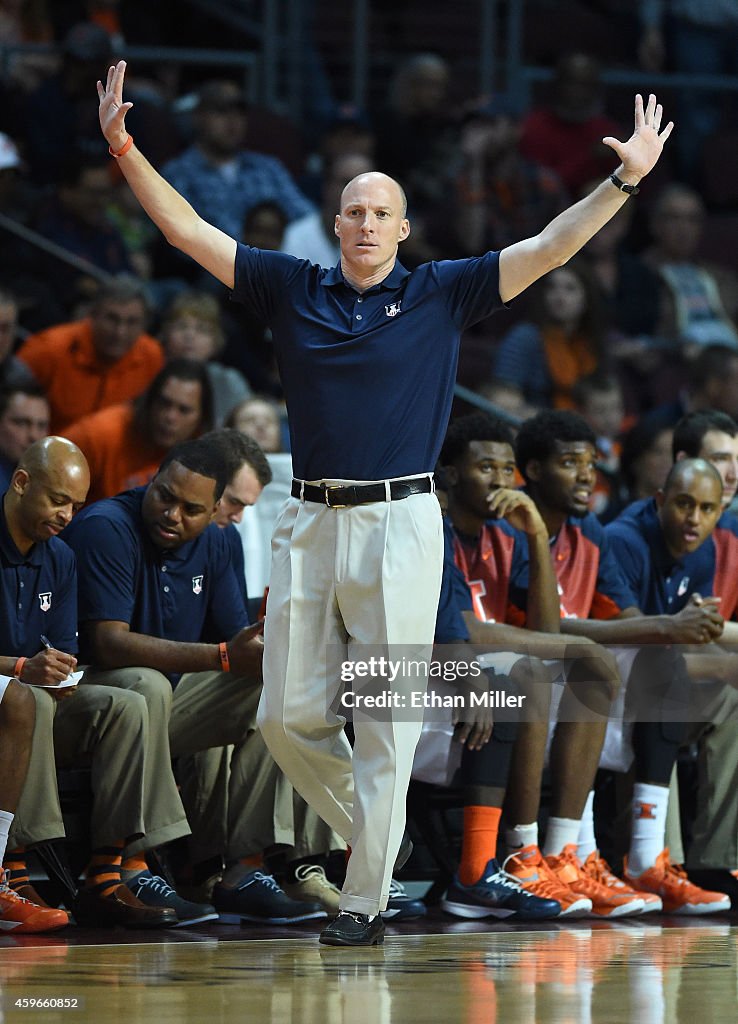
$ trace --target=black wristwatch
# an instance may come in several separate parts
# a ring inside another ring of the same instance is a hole
[[[609,180],[621,191],[630,195],[635,195],[639,194],[640,190],[638,186],[625,183],[614,173],[609,176]]]

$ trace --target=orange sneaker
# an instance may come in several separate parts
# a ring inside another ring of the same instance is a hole
[[[575,893],[566,885],[560,882],[547,863],[537,845],[529,845],[508,856],[503,865],[503,870],[515,878],[520,886],[534,895],[544,899],[553,899],[560,903],[562,909],[559,917],[581,917],[589,913],[593,907],[590,899]]]
[[[57,930],[69,925],[69,916],[62,910],[40,907],[19,895],[6,884],[4,872],[0,872],[0,932],[25,933],[42,933]]]
[[[613,919],[642,913],[644,903],[637,894],[622,891],[615,887],[610,886],[584,872],[576,853],[576,843],[566,845],[560,854],[546,857],[547,863],[559,881],[567,886],[575,894],[586,897],[591,901],[591,916]]]
[[[699,915],[730,910],[732,902],[727,894],[702,889],[690,882],[684,869],[670,862],[669,849],[665,848],[657,857],[655,865],[638,876],[632,876],[628,870],[627,856],[625,860],[625,877],[635,890],[654,893],[661,897],[664,913],[676,913],[694,915]]]
[[[608,863],[597,850],[589,854],[589,855],[581,866],[584,874],[593,879],[616,891],[640,899],[644,905],[641,913],[658,912],[662,911],[662,899],[654,893],[637,891],[613,873]]]

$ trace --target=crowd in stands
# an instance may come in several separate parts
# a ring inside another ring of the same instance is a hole
[[[258,616],[265,595],[247,590],[248,561],[262,490],[288,479],[290,443],[280,379],[267,328],[230,299],[224,286],[157,235],[100,140],[95,86],[126,41],[205,46],[213,29],[207,18],[173,40],[154,4],[0,0],[0,44],[50,43],[52,50],[20,52],[0,67],[0,217],[0,309],[0,592],[0,678],[9,677],[0,706],[0,848],[6,849],[0,918],[18,931],[50,931],[68,924],[68,913],[48,905],[29,879],[27,857],[34,844],[63,837],[56,768],[91,763],[95,780],[89,864],[69,909],[82,924],[159,928],[217,919],[289,923],[336,913],[346,846],[294,792],[265,749],[254,720],[261,683]],[[457,403],[438,469],[437,486],[448,505],[444,578],[436,641],[488,649],[487,671],[531,702],[556,698],[526,722],[480,718],[462,723],[458,775],[464,807],[459,866],[442,906],[457,917],[616,917],[658,910],[694,914],[726,910],[738,897],[738,760],[731,643],[735,641],[738,518],[732,510],[738,479],[738,262],[711,243],[721,213],[707,193],[697,154],[718,129],[681,92],[675,156],[569,263],[547,274],[518,304],[463,337],[459,377],[503,418]],[[381,103],[366,111],[338,104],[317,124],[287,127],[296,149],[257,128],[268,121],[234,77],[201,74],[188,91],[164,68],[148,77],[131,67],[129,125],[162,175],[212,224],[244,243],[332,267],[340,256],[333,223],[344,185],[357,174],[376,168],[396,177],[406,190],[412,231],[399,252],[403,265],[474,256],[535,234],[571,202],[590,193],[614,168],[602,136],[625,136],[591,54],[562,53],[547,94],[523,111],[507,95],[454,97],[449,61],[435,52],[400,59]],[[640,57],[646,67],[717,71],[738,52],[730,5],[675,3],[670,23],[657,0],[644,0]],[[625,869],[600,855],[595,779],[607,762],[606,719],[645,690],[663,712],[657,722],[632,707],[633,730],[618,736],[621,772],[632,767],[632,825],[620,843]],[[682,852],[675,763],[689,742],[701,749],[697,815],[685,825],[693,844]],[[387,917],[400,921],[426,912],[393,880]],[[5,784],[5,747],[28,775],[22,794]],[[78,662],[89,667],[85,684],[50,696],[51,686],[72,675]],[[545,841],[539,841],[543,777],[551,780]],[[258,529],[266,537],[276,506],[266,498]],[[696,20],[707,63],[694,65]],[[76,556],[80,604],[68,589]],[[689,717],[699,687],[702,728]],[[198,610],[175,613],[175,593]],[[34,686],[35,712],[18,680]],[[153,852],[179,842],[170,860]],[[691,879],[676,865],[685,851]]]

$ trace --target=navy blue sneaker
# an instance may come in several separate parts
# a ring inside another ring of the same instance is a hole
[[[382,916],[385,921],[393,921],[408,920],[423,917],[427,914],[427,907],[421,899],[414,899],[408,896],[403,885],[392,878],[390,885],[389,897],[386,910],[382,911]]]
[[[443,910],[455,916],[466,918],[480,918],[491,917],[504,918],[514,916],[520,919],[544,919],[556,917],[561,913],[561,906],[558,901],[535,896],[520,886],[515,878],[504,872],[495,858],[488,862],[479,880],[471,886],[463,885],[456,875],[441,904]]]
[[[327,913],[320,903],[291,899],[279,886],[273,877],[258,870],[251,870],[246,873],[236,886],[232,887],[216,884],[213,891],[213,901],[222,923],[237,923],[243,920],[256,923],[287,924],[328,917]]]
[[[217,920],[219,915],[212,905],[192,902],[182,897],[162,878],[147,870],[126,878],[125,883],[134,895],[144,904],[151,907],[171,907],[177,915],[176,927],[180,927]]]

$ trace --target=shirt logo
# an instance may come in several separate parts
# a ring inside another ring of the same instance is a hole
[[[689,577],[684,577],[681,581],[678,588],[677,592],[677,596],[683,596],[687,591],[689,584]]]
[[[48,612],[51,608],[51,604],[52,592],[47,592],[43,593],[39,593],[38,595],[40,603],[40,609],[44,612]]]
[[[198,595],[202,592],[203,588],[203,583],[204,575],[192,577],[192,588],[194,594]]]
[[[387,317],[394,317],[401,312],[401,302],[399,301],[393,303],[389,305],[385,305],[385,309]]]

